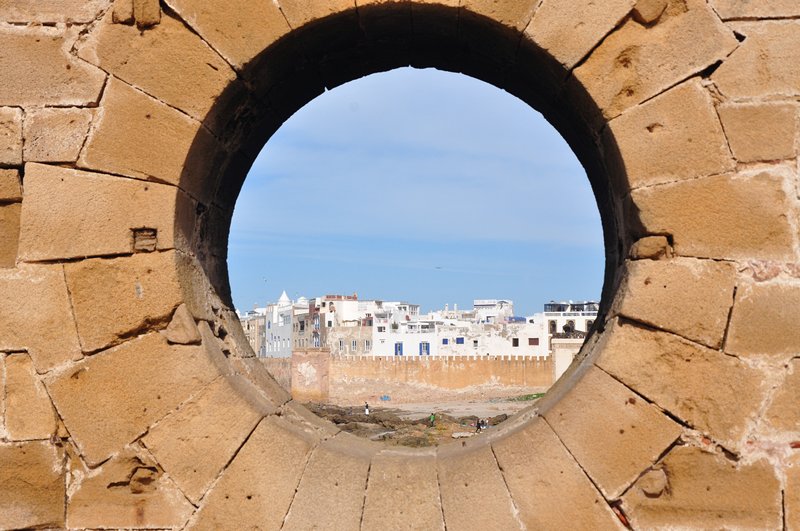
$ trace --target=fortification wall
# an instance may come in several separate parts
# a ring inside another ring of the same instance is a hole
[[[259,358],[259,362],[263,364],[278,384],[284,389],[288,391],[291,389],[292,360],[291,357],[275,358],[265,357],[267,358]]]

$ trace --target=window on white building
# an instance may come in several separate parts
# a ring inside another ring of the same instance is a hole
[[[345,340],[341,339],[339,341],[339,350],[342,351],[344,350],[344,341]]]
[[[531,346],[538,346],[539,344],[539,338],[529,338],[528,341],[528,345]]]
[[[395,343],[394,354],[396,356],[402,356],[403,354],[403,343],[401,342],[397,342]]]
[[[353,352],[357,351],[357,340],[352,340],[351,345],[351,347]]]
[[[367,352],[371,351],[371,340],[364,340],[364,348],[365,352]]]
[[[421,356],[426,355],[430,355],[430,343],[428,342],[421,342],[419,346],[419,355]]]
[[[519,347],[519,338],[512,338],[512,347]]]

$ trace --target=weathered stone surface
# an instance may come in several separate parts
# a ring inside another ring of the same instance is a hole
[[[776,393],[765,414],[765,419],[773,429],[796,433],[800,432],[800,408],[797,407],[800,402],[800,358],[791,361],[788,365],[789,372],[785,379]]]
[[[572,68],[588,53],[630,12],[635,0],[613,0],[600,3],[593,0],[585,0],[571,1],[569,9],[565,10],[561,0],[544,0],[536,10],[530,23],[525,32],[525,37],[531,40],[541,47],[567,68]]]
[[[719,113],[734,157],[740,162],[770,161],[795,158],[797,154],[798,122],[798,106],[794,104],[778,103],[759,103],[757,104],[728,104],[720,106]]]
[[[621,524],[600,494],[550,428],[543,420],[537,419],[524,428],[492,444],[493,449],[521,519],[527,529],[622,529]]]
[[[79,56],[128,83],[172,106],[182,110],[199,121],[203,121],[214,103],[229,83],[235,79],[235,74],[229,65],[199,37],[178,20],[170,16],[165,16],[159,25],[143,33],[133,26],[112,24],[109,16],[79,49]],[[153,64],[158,64],[159,68],[153,68]],[[190,84],[193,90],[186,90]]]
[[[47,442],[30,442],[15,444],[0,444],[0,526],[4,529],[13,529],[35,527],[63,527],[65,506],[65,479],[62,453],[55,447]]]
[[[800,16],[800,5],[793,0],[771,0],[767,1],[737,0],[710,0],[710,3],[724,20],[740,18],[754,19],[755,18],[771,18]]]
[[[69,50],[77,34],[77,28],[49,27],[42,26],[26,27],[4,25],[0,31],[0,69],[4,74],[4,81],[0,87],[0,105],[26,106],[57,105],[84,106],[96,102],[99,97],[105,78],[102,72],[70,55]],[[24,62],[18,59],[25,56]]]
[[[625,275],[612,311],[618,314],[658,328],[664,329],[714,348],[721,346],[733,300],[736,272],[735,264],[708,260],[676,258],[668,261],[630,261],[625,264]]]
[[[5,361],[6,355],[0,352],[0,439],[7,439],[5,424],[5,412],[6,408],[5,403],[5,390],[6,380]]]
[[[15,169],[0,169],[0,203],[15,202],[21,201],[22,197],[22,190],[19,175],[19,171]]]
[[[672,258],[672,249],[666,236],[647,236],[636,241],[631,247],[629,254],[630,258],[636,260],[650,259],[651,260],[658,260],[668,258]]]
[[[638,481],[623,498],[625,511],[634,529],[688,528],[699,529],[781,529],[781,494],[780,485],[770,465],[762,460],[753,464],[736,464],[719,455],[712,454],[693,447],[677,447],[657,467],[665,471],[669,486],[659,495],[647,494]],[[645,490],[652,484],[649,478],[643,477]]]
[[[522,523],[503,478],[497,462],[489,446],[483,445],[475,449],[465,449],[452,445],[439,447],[438,458],[438,473],[444,519],[446,529],[523,529]]]
[[[62,259],[130,253],[134,250],[133,229],[145,227],[157,230],[156,249],[166,249],[186,245],[187,236],[180,234],[176,243],[174,214],[177,202],[188,200],[176,187],[107,175],[38,164],[27,164],[26,168],[25,187],[25,200],[22,204],[22,228],[20,236],[20,258],[25,261]],[[71,216],[70,212],[81,212],[80,216]]]
[[[0,164],[5,165],[20,165],[22,162],[23,144],[22,125],[22,111],[17,108],[5,107],[7,108],[0,108]]]
[[[643,25],[631,18],[601,43],[574,73],[578,82],[587,89],[607,119],[614,118],[629,108],[660,93],[669,87],[693,75],[727,56],[738,44],[732,32],[722,24],[704,0],[670,0],[668,7],[655,25]],[[703,39],[697,39],[695,35],[703,35]]]
[[[112,22],[119,24],[127,24],[131,25],[135,23],[134,14],[134,9],[133,0],[113,0],[112,17]]]
[[[618,145],[621,159],[619,168],[615,168],[631,189],[679,180],[691,179],[732,170],[734,166],[720,122],[710,95],[703,87],[699,80],[694,79],[667,92],[611,121],[604,134],[604,142],[607,146]]]
[[[94,352],[120,340],[151,323],[166,321],[182,301],[180,284],[177,277],[174,252],[136,254],[129,257],[110,259],[92,259],[65,265],[67,281],[72,299],[78,331],[84,351]]]
[[[212,136],[199,122],[116,79],[112,78],[106,87],[98,116],[79,160],[80,167],[147,179],[152,177],[173,184],[179,184],[183,171],[209,172],[208,164],[215,154],[217,149]],[[193,159],[186,161],[192,147]],[[190,193],[200,190],[188,189]]]
[[[539,2],[536,0],[463,0],[461,3],[461,8],[466,11],[487,17],[504,25],[519,31],[524,30],[528,25]]]
[[[208,530],[233,529],[240,528],[242,523],[257,523],[265,529],[279,529],[292,501],[316,439],[296,430],[291,423],[277,417],[269,417],[261,422],[203,501],[199,511],[186,529]]]
[[[99,470],[83,480],[70,497],[67,513],[67,527],[74,528],[175,528],[183,525],[194,509],[170,479],[160,471],[156,463],[142,452],[128,448],[102,466]]]
[[[796,455],[792,461],[791,466],[784,469],[786,476],[784,499],[786,531],[797,531],[800,527],[800,458]]]
[[[767,391],[763,372],[719,351],[706,348],[673,335],[644,329],[633,325],[616,323],[605,331],[601,340],[602,353],[596,362],[598,366],[675,416],[732,448],[739,446],[752,419],[756,418]]]
[[[20,203],[11,203],[13,204],[0,205],[0,268],[12,268],[15,266],[18,253],[21,211],[21,207]]]
[[[668,5],[668,0],[637,0],[637,1],[631,14],[638,23],[646,25],[651,24],[657,21],[665,11]]]
[[[616,380],[597,368],[591,368],[574,387],[543,416],[570,452],[608,499],[615,499],[679,437],[682,428]]]
[[[232,458],[262,418],[274,410],[274,406],[265,401],[249,383],[242,378],[230,376],[220,378],[173,413],[160,422],[143,438],[143,442],[164,469],[193,503],[197,504],[213,481]]]
[[[249,379],[265,397],[277,404],[284,404],[292,399],[289,392],[278,384],[268,370],[260,360],[256,358],[237,358],[231,360],[231,364],[236,368],[237,373]]]
[[[0,5],[0,21],[15,23],[86,23],[93,22],[109,4],[111,0],[49,0],[45,2],[31,2],[27,0],[4,0]]]
[[[36,161],[43,162],[73,162],[77,160],[81,148],[84,142],[94,115],[93,110],[78,108],[41,108],[26,111],[23,130],[24,142],[24,158],[26,162]]]
[[[42,439],[48,439],[56,432],[56,417],[51,402],[43,385],[38,379],[30,356],[26,353],[18,353],[6,356],[6,406],[5,410],[7,434],[10,440],[15,441]]]
[[[733,98],[765,98],[769,96],[800,96],[800,48],[796,44],[796,37],[800,28],[800,21],[796,20],[739,23],[734,26],[736,31],[746,36],[746,40],[720,67],[711,78],[724,95]]]
[[[172,319],[167,327],[163,332],[164,336],[169,343],[178,344],[199,344],[202,340],[196,324],[186,305],[182,303],[174,312]]]
[[[787,217],[789,210],[783,177],[778,171],[768,172],[757,170],[737,175],[723,175],[647,188],[633,191],[632,198],[645,231],[651,233],[671,234],[676,255],[723,259],[795,260],[792,245],[792,230]]]
[[[362,529],[407,529],[444,530],[436,468],[436,457],[434,452],[424,453],[396,450],[388,450],[375,455],[371,464],[362,524]]]
[[[794,318],[794,312],[788,309],[800,308],[800,285],[775,283],[766,284],[752,283],[745,283],[739,286],[731,318],[730,329],[725,347],[727,352],[746,358],[760,358],[766,356],[785,358],[797,356],[800,343],[800,330]]]
[[[18,269],[4,271],[0,270],[0,307],[2,311],[0,322],[0,350],[9,351],[27,351],[31,356],[38,372],[43,372],[66,362],[80,354],[80,349],[62,267],[58,265],[21,265]]]
[[[133,14],[138,28],[149,28],[158,24],[161,22],[161,10],[159,0],[133,0]]]
[[[160,334],[151,333],[89,358],[65,370],[47,377],[45,383],[60,415],[84,458],[90,466],[98,464],[143,433],[150,426],[200,390],[220,374],[215,363],[201,346],[170,346]]]
[[[173,9],[232,65],[237,69],[241,69],[262,51],[288,33],[290,28],[277,3],[270,0],[234,0],[223,3],[211,3],[200,0],[167,0],[166,3]]]
[[[322,529],[359,530],[365,498],[368,471],[372,452],[364,448],[365,443],[347,434],[341,434],[324,442],[313,451],[283,525],[282,530],[303,530],[315,527]]]
[[[323,3],[312,0],[280,0],[280,7],[288,22],[292,28],[298,28],[313,21],[338,13],[351,9],[355,10],[356,4],[355,0],[331,0]]]

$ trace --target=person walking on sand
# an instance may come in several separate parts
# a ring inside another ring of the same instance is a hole
[[[366,401],[364,409],[365,415],[369,416],[369,405]]]
[[[435,425],[435,413],[432,412],[429,417],[430,427],[434,427]]]

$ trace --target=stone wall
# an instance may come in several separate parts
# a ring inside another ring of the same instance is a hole
[[[280,358],[268,358],[258,358],[261,363],[265,366],[271,375],[280,386],[287,391],[291,391],[291,383],[292,363],[290,357]]]

